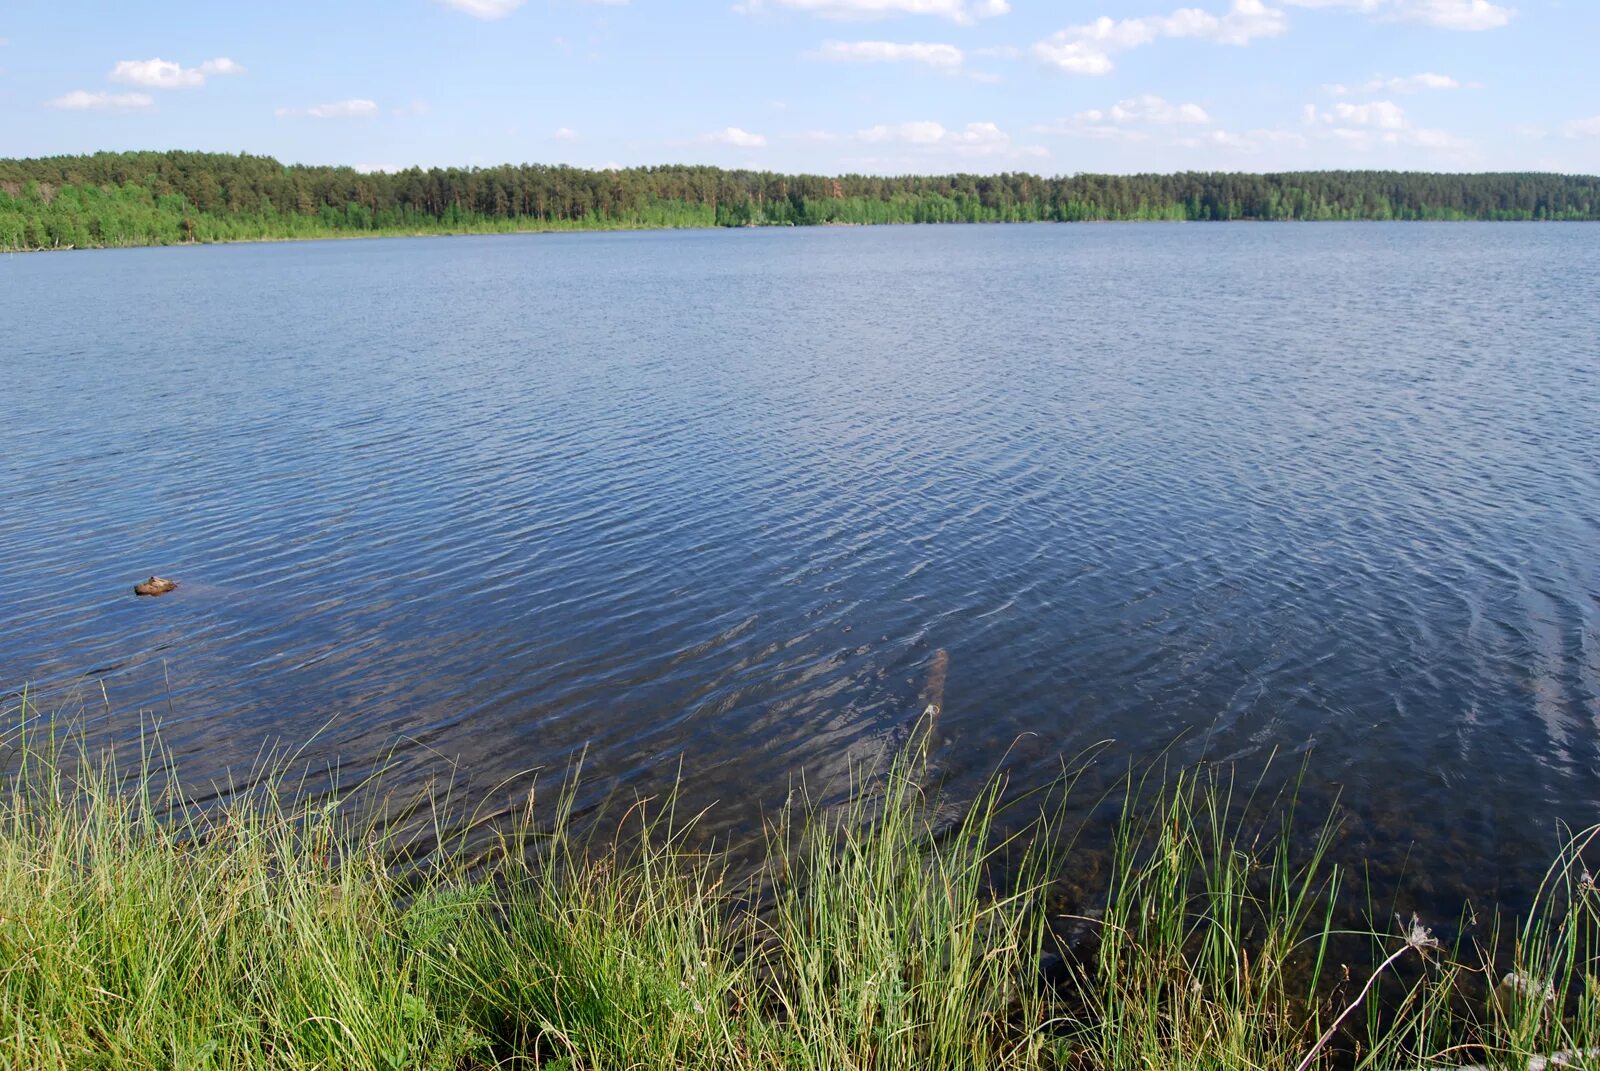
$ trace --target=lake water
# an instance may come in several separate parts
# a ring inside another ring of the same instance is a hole
[[[98,734],[127,736],[156,717],[190,781],[248,764],[266,741],[305,742],[308,759],[363,769],[390,753],[396,778],[421,778],[452,762],[467,790],[503,798],[583,755],[590,794],[658,790],[679,772],[731,827],[782,801],[801,768],[821,784],[903,743],[935,650],[950,652],[938,761],[957,797],[1001,765],[1022,785],[1052,778],[1065,757],[1109,739],[1105,765],[1218,758],[1254,777],[1272,754],[1320,800],[1339,793],[1351,811],[1338,852],[1423,897],[1467,890],[1518,899],[1555,851],[1559,822],[1600,820],[1600,228],[1586,225],[1146,225],[687,232],[364,241],[71,253],[0,260],[6,412],[0,426],[0,692],[30,684],[43,707],[82,710]],[[130,585],[153,572],[183,581],[174,595],[139,600]]]

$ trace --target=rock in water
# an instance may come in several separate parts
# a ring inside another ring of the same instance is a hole
[[[155,576],[151,576],[145,581],[139,583],[134,586],[134,593],[139,596],[157,596],[165,594],[175,589],[179,585],[176,581]]]

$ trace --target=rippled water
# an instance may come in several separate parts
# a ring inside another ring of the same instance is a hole
[[[1557,822],[1600,819],[1600,234],[1591,225],[1042,226],[838,229],[425,239],[72,253],[0,261],[6,412],[0,423],[0,689],[30,683],[49,704],[88,694],[106,733],[130,733],[150,710],[191,778],[214,778],[270,741],[316,738],[307,755],[365,765],[392,748],[398,776],[421,776],[451,758],[476,790],[585,757],[594,790],[660,786],[682,765],[699,798],[720,798],[733,822],[781,799],[800,767],[823,779],[903,741],[933,651],[950,651],[940,762],[959,792],[1004,762],[1021,784],[1054,776],[1061,757],[1112,738],[1109,763],[1207,755],[1258,770],[1272,752],[1309,756],[1312,793],[1342,792],[1353,813],[1341,851],[1425,884],[1524,883],[1552,854]],[[136,600],[129,586],[152,571],[184,582],[173,596]]]

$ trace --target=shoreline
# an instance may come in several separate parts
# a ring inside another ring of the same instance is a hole
[[[887,771],[863,777],[847,803],[827,809],[802,798],[767,820],[754,875],[733,872],[734,843],[703,844],[671,799],[639,799],[581,833],[572,821],[570,779],[551,801],[512,801],[507,819],[488,826],[429,791],[396,797],[374,781],[352,793],[297,799],[289,762],[269,759],[249,786],[204,807],[189,800],[159,739],[145,740],[133,768],[58,735],[24,699],[0,722],[0,989],[12,1038],[51,1066],[380,1067],[703,1067],[730,1071],[948,1067],[1097,1071],[1170,1067],[1391,1068],[1485,1063],[1518,1068],[1544,1053],[1600,1050],[1600,895],[1578,865],[1600,830],[1581,832],[1558,855],[1533,913],[1444,945],[1424,920],[1376,918],[1353,934],[1334,922],[1345,872],[1328,861],[1338,819],[1328,816],[1308,846],[1295,847],[1283,818],[1294,797],[1230,807],[1235,787],[1227,774],[1185,770],[1159,786],[1126,782],[1109,864],[1091,906],[1060,899],[1055,875],[1069,868],[1077,834],[1061,824],[1071,780],[1010,800],[998,778],[950,817],[927,779],[926,722]]]
[[[118,250],[195,248],[217,246],[285,244],[301,242],[583,234],[634,234],[679,231],[717,232],[846,229],[860,228],[1001,227],[1195,226],[1200,227],[1250,225],[1273,226],[1375,225],[1460,226],[1494,225],[1527,226],[1598,225],[1600,219],[1551,220],[1547,219],[1490,220],[1486,219],[1245,219],[1217,220],[1140,219],[1051,220],[1046,219],[868,223],[832,222],[809,224],[668,225],[634,224],[622,226],[505,228],[377,231],[214,239],[134,244],[97,244],[23,248],[0,247],[0,255],[35,254],[57,254]]]
[[[1454,173],[1377,171],[1219,172],[1035,175],[1025,172],[824,176],[677,164],[602,170],[539,164],[365,172],[337,166],[283,164],[272,157],[179,151],[127,152],[0,161],[0,249],[14,251],[340,237],[728,227],[1028,222],[1600,221],[1600,176],[1526,172]]]

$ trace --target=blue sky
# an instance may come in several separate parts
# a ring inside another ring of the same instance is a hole
[[[0,157],[141,148],[184,148],[271,154],[284,161],[347,164],[366,168],[538,161],[594,166],[687,162],[818,172],[1253,170],[1343,167],[1600,171],[1600,0],[630,0],[239,0],[233,4],[4,0],[0,15]]]

